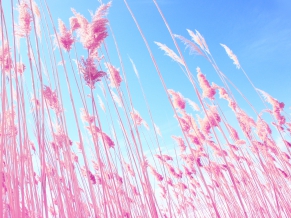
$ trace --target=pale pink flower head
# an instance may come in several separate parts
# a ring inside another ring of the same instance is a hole
[[[108,20],[104,17],[107,13],[108,10],[111,5],[111,2],[110,2],[106,4],[102,4],[93,16],[92,18],[92,22],[90,24],[88,21],[84,16],[78,13],[74,10],[72,10],[80,25],[80,27],[77,32],[79,36],[80,40],[84,47],[85,48],[90,50],[90,52],[95,50],[98,48],[108,35],[106,26],[108,22]]]
[[[180,35],[173,34],[175,35],[173,36],[179,39],[183,42],[186,47],[186,49],[189,48],[190,52],[190,54],[194,54],[198,55],[205,56],[201,50],[196,44]]]
[[[74,31],[80,28],[81,27],[79,21],[78,23],[78,19],[76,17],[72,17],[68,20],[70,21],[70,25],[71,31]]]
[[[175,177],[176,177],[177,174],[174,168],[174,167],[167,163],[164,163],[164,164],[167,169],[169,173]]]
[[[181,94],[181,93],[173,91],[175,90],[169,89],[168,89],[168,92],[172,97],[174,107],[178,109],[183,110],[185,109],[186,103],[184,98]]]
[[[260,92],[267,102],[271,104],[273,107],[272,113],[274,117],[275,117],[278,122],[279,127],[286,123],[286,118],[282,115],[281,114],[285,106],[283,102],[280,102],[267,93],[259,89],[255,89]]]
[[[2,132],[0,135],[5,135],[9,137],[14,137],[18,134],[18,130],[16,124],[14,123],[15,121],[15,113],[12,109],[5,111],[2,116],[4,117],[5,121],[4,120],[5,125],[5,129],[3,134]]]
[[[256,130],[257,134],[262,141],[265,141],[266,140],[268,136],[272,134],[272,132],[268,124],[260,117],[258,117],[256,124]]]
[[[106,4],[104,4],[100,5],[100,6],[96,11],[93,17],[93,21],[97,19],[97,20],[101,17],[103,17],[107,15],[108,11],[108,10],[111,6],[111,1]]]
[[[52,91],[50,87],[46,86],[45,85],[43,92],[43,96],[45,99],[49,107],[53,109],[58,114],[62,112],[62,108],[60,104],[59,103],[57,95],[57,92],[56,91]]]
[[[73,143],[72,142],[69,137],[68,137],[64,131],[61,126],[57,125],[56,125],[55,129],[56,129],[55,133],[53,133],[54,139],[54,143],[53,141],[52,145],[56,151],[59,148],[63,148],[65,146],[72,146]]]
[[[198,122],[199,122],[201,130],[202,131],[204,135],[209,135],[210,133],[211,128],[211,124],[206,116],[205,115],[204,119],[199,118]]]
[[[104,141],[105,145],[109,148],[114,148],[115,145],[111,138],[105,133],[103,132],[102,131],[101,136]]]
[[[189,132],[191,127],[189,123],[188,121],[187,123],[187,120],[181,117],[176,117],[175,115],[175,118],[177,118],[179,122],[180,126],[183,132],[184,131],[186,133],[188,133]]]
[[[8,72],[12,69],[12,65],[13,63],[11,57],[9,44],[6,42],[4,42],[2,46],[1,48],[0,46],[0,64],[4,72]]]
[[[116,103],[118,107],[123,107],[122,102],[118,95],[112,90],[111,89],[112,95],[112,97],[115,103]]]
[[[79,27],[76,29],[81,28],[86,29],[89,24],[88,20],[82,15],[81,14],[76,12],[76,10],[72,8],[71,11],[72,9],[73,14],[74,14],[76,19],[78,20],[73,22],[75,22],[79,24],[75,24]]]
[[[178,182],[177,186],[176,184],[177,188],[178,188],[183,191],[187,189],[187,187],[184,183],[180,182]]]
[[[159,181],[162,181],[164,179],[162,175],[157,172],[155,168],[149,165],[149,167],[150,171],[155,178]]]
[[[117,88],[121,86],[120,85],[122,81],[122,79],[119,72],[119,69],[115,68],[114,66],[107,62],[105,63],[104,63],[107,69],[107,72],[109,76],[110,82],[110,86],[113,87]]]
[[[34,0],[32,2],[32,10],[36,17],[41,17],[41,14],[38,6]]]
[[[94,186],[96,183],[96,179],[92,172],[89,170],[88,170],[87,174],[88,172],[88,177]]]
[[[95,117],[90,115],[84,108],[81,108],[81,118],[83,122],[88,122],[90,124],[94,122],[95,118]]]
[[[238,141],[239,139],[238,133],[237,132],[233,127],[228,124],[226,124],[227,127],[230,133],[232,138],[233,138],[234,141]]]
[[[100,129],[95,125],[92,123],[91,124],[91,125],[86,127],[92,136],[96,136],[96,134],[100,133]]]
[[[192,178],[192,174],[193,174],[190,169],[188,169],[184,164],[183,167],[185,175],[189,176],[189,178]]]
[[[135,175],[135,173],[130,164],[129,164],[125,162],[123,162],[125,168],[128,172],[130,175],[134,177]]]
[[[212,86],[214,88],[218,90],[219,90],[219,94],[220,98],[222,98],[228,101],[229,104],[227,105],[234,111],[236,111],[237,107],[237,105],[235,101],[231,99],[229,95],[226,90],[222,87],[220,87],[217,85],[213,83]]]
[[[232,50],[229,49],[226,45],[222,44],[220,44],[225,50],[230,59],[231,59],[233,60],[233,64],[236,65],[237,68],[240,69],[240,64],[237,57],[232,51]]]
[[[183,60],[172,50],[169,48],[164,44],[157,42],[154,43],[157,44],[161,50],[165,51],[165,54],[171,58],[175,61],[184,66],[185,66],[185,64]]]
[[[186,149],[185,143],[184,142],[182,138],[181,137],[173,136],[172,137],[176,142],[180,148],[183,153]]]
[[[169,161],[173,161],[173,158],[171,156],[167,155],[162,155],[164,154],[160,155],[156,154],[155,156],[160,160],[163,162]]]
[[[33,12],[35,16],[34,15],[35,21],[36,32],[39,38],[40,36],[41,38],[41,31],[40,22],[41,14],[39,9],[38,6],[34,0],[32,2],[32,12]]]
[[[193,144],[197,145],[201,145],[201,141],[198,139],[200,138],[192,134],[188,134],[188,136]]]
[[[210,122],[210,123],[213,127],[217,127],[219,124],[221,120],[220,116],[217,110],[217,107],[212,105],[213,106],[209,106],[209,108],[211,109],[207,110],[208,115],[208,119]]]
[[[92,89],[96,88],[95,87],[95,83],[99,81],[101,81],[102,77],[103,77],[107,74],[105,72],[97,70],[97,68],[92,57],[89,57],[85,60],[83,57],[79,65],[79,68],[87,85]]]
[[[108,20],[104,18],[99,18],[101,19],[97,19],[90,24],[89,29],[89,35],[85,38],[84,47],[85,47],[91,50],[94,50],[100,47],[101,44],[105,39],[108,35],[106,26],[108,22]]]
[[[133,185],[130,184],[131,187],[134,194],[135,195],[137,196],[141,194],[139,193],[137,188]],[[130,215],[128,215],[128,218],[130,218]]]
[[[119,184],[120,185],[124,184],[123,183],[123,178],[117,174],[115,174],[115,177],[117,181]]]
[[[206,97],[212,100],[214,100],[214,97],[216,93],[215,88],[211,87],[209,83],[204,74],[203,75],[200,69],[201,68],[197,68],[197,74],[198,72],[197,76],[199,83],[200,86],[203,92],[203,97]]]
[[[24,37],[28,35],[31,30],[31,25],[32,17],[31,10],[28,4],[25,0],[22,0],[18,6],[17,11],[18,9],[19,15],[19,19],[18,24],[16,30],[16,35],[20,37]]]
[[[158,184],[161,190],[161,196],[164,198],[166,198],[167,190],[162,184]]]
[[[162,137],[162,134],[160,129],[154,122],[154,128],[157,134]]]
[[[74,39],[70,30],[67,29],[64,23],[60,18],[58,21],[59,25],[59,29],[60,33],[58,35],[61,47],[65,49],[67,52],[70,51],[71,48],[74,41]]]
[[[24,64],[20,62],[16,64],[16,70],[17,74],[22,75],[26,68]]]
[[[71,157],[72,161],[73,161],[77,163],[78,163],[78,156],[73,152],[71,152]]]
[[[185,99],[194,111],[199,111],[200,109],[198,105],[193,101],[187,98]]]
[[[198,125],[195,120],[193,116],[190,116],[190,120],[191,126],[193,129],[195,133],[199,138],[199,139],[202,143],[205,139],[205,136],[201,131],[198,126]]]
[[[234,101],[230,99],[229,102],[228,106],[234,111],[238,110],[237,109],[237,103]]]
[[[255,127],[256,125],[255,121],[250,117],[243,111],[241,111],[236,113],[239,124],[242,130],[246,135],[247,137],[251,137],[250,136],[252,130],[252,127]]]
[[[192,31],[188,29],[187,30],[192,39],[196,44],[200,46],[201,49],[209,54],[210,54],[210,52],[207,44],[203,36],[196,30],[195,29],[196,34]]]
[[[206,51],[209,55],[210,53],[210,52],[207,44],[205,39],[204,38],[200,33],[199,31],[195,30],[196,34],[196,35],[202,43],[204,51]]]
[[[136,126],[137,125],[138,126],[142,124],[143,122],[143,120],[138,111],[134,109],[131,113],[132,118]]]
[[[226,90],[222,87],[217,87],[215,88],[219,90],[219,97],[227,100],[229,99],[229,96]]]
[[[285,140],[284,139],[285,144],[290,148],[291,148],[291,143]],[[290,159],[290,158],[289,157],[289,159]]]

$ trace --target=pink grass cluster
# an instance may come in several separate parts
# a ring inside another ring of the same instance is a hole
[[[62,108],[60,104],[59,105],[58,97],[56,91],[52,91],[50,87],[46,86],[45,85],[43,92],[43,96],[49,107],[55,110],[56,113],[60,113],[62,110]]]
[[[144,120],[143,120],[138,111],[134,109],[131,113],[131,115],[132,119],[136,126],[137,125],[138,126],[142,124]]]
[[[229,49],[226,45],[222,44],[221,45],[225,50],[230,59],[234,60],[233,61],[233,64],[237,66],[236,67],[239,69],[240,68],[240,64],[237,57],[232,51],[232,50]]]
[[[73,12],[77,20],[72,21],[73,27],[73,29],[77,29],[79,38],[80,38],[80,41],[84,47],[85,48],[91,50],[89,51],[93,51],[97,49],[108,35],[106,26],[108,22],[108,20],[104,17],[107,13],[108,10],[111,5],[111,1],[109,3],[105,5],[103,4],[95,13],[92,18],[91,24],[83,15],[82,15],[73,10]]]
[[[59,23],[59,28],[60,34],[58,36],[60,41],[61,47],[62,47],[67,51],[71,50],[72,45],[74,41],[72,34],[72,32],[66,28],[66,27],[63,21],[59,19],[58,21]]]
[[[4,72],[9,72],[11,69],[13,65],[12,59],[11,56],[9,44],[6,42],[4,42],[2,46],[0,48],[0,61],[1,67]]]
[[[120,85],[122,81],[122,79],[120,75],[119,70],[109,63],[106,62],[105,65],[107,69],[110,81],[110,85],[113,87],[118,88]]]
[[[199,84],[201,88],[203,91],[203,96],[213,100],[216,93],[215,89],[212,87],[211,86],[206,78],[204,74],[203,75],[199,67],[197,69],[197,78],[199,82]]]
[[[17,74],[22,75],[24,72],[26,68],[24,64],[20,62],[16,64],[16,70]]]
[[[93,89],[95,88],[95,83],[99,81],[101,81],[102,77],[103,77],[107,74],[105,72],[98,70],[96,64],[95,66],[94,60],[92,57],[88,57],[86,60],[83,58],[81,59],[79,67],[85,81],[88,86]]]
[[[182,110],[184,110],[186,105],[185,99],[184,98],[179,92],[175,92],[174,90],[169,89],[168,92],[172,97],[173,104],[175,108]]]
[[[32,17],[31,10],[27,1],[23,0],[22,0],[19,5],[18,8],[19,15],[17,29],[16,33],[19,37],[23,37],[27,36],[30,32],[31,31],[31,27]]]

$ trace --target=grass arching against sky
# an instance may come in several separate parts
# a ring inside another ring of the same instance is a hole
[[[226,44],[237,56],[241,64],[256,87],[267,92],[277,99],[286,103],[286,110],[289,111],[291,87],[289,84],[291,80],[291,44],[290,40],[291,28],[290,2],[286,0],[270,1],[191,1],[162,0],[158,2],[173,32],[190,39],[186,29],[197,30],[204,36],[211,52],[222,72],[227,75],[255,106],[262,108],[262,103],[240,70],[236,69],[219,43]],[[129,57],[133,60],[138,70],[151,108],[154,113],[154,119],[163,132],[164,128],[170,129],[178,127],[176,121],[173,121],[173,114],[152,62],[147,51],[144,43],[123,1],[114,0],[108,14],[109,21],[119,47],[126,72],[128,83],[133,95],[134,106],[147,121],[148,117],[138,84],[130,62]],[[175,51],[173,42],[153,2],[149,0],[136,1],[130,0],[128,2],[147,39],[166,82],[168,88],[181,92],[184,96],[198,103],[190,83],[178,65],[168,57],[157,47],[154,41],[162,42]],[[68,27],[68,19],[73,15],[70,9],[74,8],[90,20],[90,11],[94,12],[101,4],[97,1],[89,1],[66,0],[62,1],[47,1],[56,26],[58,18],[63,20]],[[189,55],[189,50],[184,49],[184,45],[179,43],[188,64],[192,73],[196,78],[196,67],[200,67],[202,71],[210,82],[214,82],[221,85],[218,77],[211,65],[201,56]],[[110,31],[109,36],[106,40],[109,52],[112,64],[119,68],[120,65]],[[71,117],[70,103],[65,99],[65,110]],[[240,100],[241,105],[245,105],[245,109],[250,111],[248,106],[244,103],[242,98],[234,91]],[[85,55],[80,48],[80,55]],[[65,88],[65,80],[61,81]],[[4,6],[9,3],[5,0]]]
[[[291,88],[288,83],[291,79],[291,64],[290,60],[291,54],[291,46],[290,37],[291,33],[290,12],[291,3],[287,1],[212,1],[163,1],[158,2],[174,34],[178,34],[190,39],[186,29],[197,30],[204,36],[211,52],[220,68],[241,90],[250,100],[259,101],[241,71],[236,69],[219,43],[226,44],[237,56],[241,64],[257,88],[264,90],[280,101],[285,101],[286,105],[290,105],[290,96]],[[154,68],[138,31],[123,1],[113,1],[108,17],[119,46],[129,81],[134,74],[130,71],[131,67],[127,55],[133,59],[144,83],[148,97],[159,94],[160,90],[156,90],[159,82]],[[143,1],[128,1],[130,6],[140,25],[153,51],[163,75],[168,83],[168,87],[179,91],[186,96],[191,88],[177,64],[170,60],[153,42],[157,41],[165,44],[170,48],[176,51],[166,28],[152,1],[141,0]],[[188,50],[185,51],[183,44],[179,43],[187,62],[191,67],[191,72],[196,76],[195,68],[199,66],[210,82],[217,82],[218,78],[210,65],[201,57],[193,55],[189,56]],[[84,13],[88,6],[94,12],[94,3],[91,2],[83,5]],[[114,62],[118,65],[117,57],[112,57]],[[156,84],[150,87],[146,84]],[[77,3],[76,8],[81,5]],[[114,45],[111,43],[112,50]]]
[[[287,106],[291,104],[289,94],[291,90],[289,83],[291,79],[291,44],[290,40],[291,28],[290,2],[286,0],[270,1],[229,1],[192,1],[162,0],[158,2],[174,34],[178,34],[190,39],[186,29],[197,30],[203,35],[215,60],[220,68],[253,103],[262,106],[259,99],[241,71],[236,69],[219,43],[226,44],[237,56],[242,66],[256,87],[267,92],[280,101],[284,101]],[[142,79],[148,99],[153,110],[163,113],[158,104],[161,100],[165,104],[169,105],[162,90],[157,74],[148,54],[144,43],[123,1],[112,1],[112,6],[109,10],[108,18],[118,44],[126,71],[130,87],[138,92],[139,88],[128,57],[134,61]],[[173,42],[153,2],[149,0],[143,0],[133,1],[129,0],[128,2],[147,39],[169,88],[179,91],[186,97],[192,99],[187,94],[192,93],[192,87],[177,64],[168,58],[153,42],[157,40],[175,51]],[[97,0],[89,1],[63,0],[65,1],[47,1],[56,26],[58,18],[62,19],[68,27],[68,19],[73,15],[70,9],[74,8],[90,20],[89,11],[95,12],[100,4]],[[184,55],[193,75],[196,76],[196,67],[199,66],[210,82],[218,83],[219,79],[211,66],[203,57],[195,55],[189,55],[189,50],[185,50],[183,43],[178,43]],[[120,68],[119,62],[110,31],[107,43],[110,53],[111,62]]]
[[[291,88],[288,83],[291,79],[291,60],[291,44],[290,40],[291,28],[290,1],[286,0],[266,1],[234,1],[226,0],[221,2],[215,1],[190,1],[162,0],[158,2],[174,34],[178,34],[190,39],[186,29],[197,30],[204,36],[211,52],[221,70],[252,100],[254,94],[243,74],[233,66],[219,43],[226,44],[237,56],[241,64],[257,88],[264,90],[279,100],[286,102],[286,105],[290,105],[290,98],[288,94]],[[153,93],[157,94],[161,92],[155,90],[159,83],[155,70],[138,31],[123,1],[112,1],[112,6],[109,11],[108,18],[115,35],[126,68],[129,81],[135,77],[134,73],[130,72],[131,67],[128,56],[133,59],[145,84],[151,83],[156,85],[145,88],[151,97]],[[154,43],[154,41],[160,42],[175,50],[169,34],[153,2],[149,0],[132,1],[128,2],[142,29],[158,61],[161,60],[161,71],[169,81],[169,88],[180,87],[177,91],[188,93],[189,87],[185,83],[183,74],[178,65],[165,56]],[[98,1],[87,1],[66,0],[62,1],[48,1],[49,6],[56,26],[58,18],[62,19],[68,27],[68,18],[73,15],[70,9],[74,8],[89,19],[90,17],[89,11],[94,12],[100,4]],[[198,65],[211,82],[217,82],[214,71],[210,65],[201,57],[194,55],[190,56],[188,50],[184,50],[184,45],[179,43],[187,62],[191,67],[191,71],[195,76],[195,70]],[[108,43],[109,49],[116,50],[109,32]],[[9,1],[3,1],[3,6],[9,10],[5,14],[10,15]],[[118,56],[111,56],[112,62],[119,66]]]
[[[197,30],[203,35],[216,62],[224,74],[233,81],[259,111],[264,107],[262,103],[243,74],[241,70],[236,69],[219,43],[223,43],[230,47],[237,56],[242,66],[256,87],[267,92],[277,99],[286,103],[285,111],[289,114],[290,110],[290,58],[291,47],[289,38],[291,31],[290,17],[288,9],[291,4],[286,1],[258,1],[254,2],[248,1],[226,1],[222,4],[214,1],[163,1],[158,2],[173,32],[190,39],[186,29]],[[144,43],[123,1],[114,0],[108,14],[110,25],[115,35],[125,69],[127,82],[131,93],[134,108],[138,110],[142,117],[150,124],[150,120],[135,73],[133,71],[129,58],[133,60],[136,66],[151,109],[153,114],[154,121],[160,128],[163,136],[160,143],[163,151],[170,148],[172,156],[178,156],[173,153],[169,144],[173,144],[170,135],[175,134],[181,134],[177,121],[173,117],[174,113],[170,105]],[[168,88],[181,92],[183,96],[198,103],[194,90],[181,68],[161,51],[154,42],[159,42],[165,44],[176,52],[174,45],[164,23],[152,1],[133,1],[128,2],[148,41]],[[85,1],[65,1],[59,2],[47,1],[56,27],[58,17],[69,27],[68,17],[74,16],[69,8],[74,8],[90,20],[90,11],[94,12],[99,6],[99,2]],[[189,55],[189,50],[185,49],[183,44],[178,42],[192,74],[196,79],[196,67],[200,67],[210,83],[222,84],[211,65],[201,56]],[[61,82],[61,87],[65,112],[69,129],[69,136],[75,142],[78,138],[74,130],[75,124],[71,107],[67,93],[66,83],[62,66],[57,66]],[[106,115],[98,108],[101,121],[109,126],[102,126],[103,131],[109,135],[123,147],[123,138],[121,130],[114,138],[107,110]],[[112,37],[112,32],[108,30],[109,36],[106,40],[110,61],[115,66],[121,69],[121,67]],[[255,115],[235,90],[232,89],[241,107],[256,120]],[[146,135],[141,137],[144,151],[148,153],[146,147],[147,143],[154,145],[153,137],[147,137],[147,132],[142,126],[140,132]],[[70,79],[79,117],[80,102],[71,72]],[[227,114],[232,111],[226,107],[226,103],[221,103],[225,114],[232,125],[232,116]],[[79,58],[82,54],[85,58],[87,54],[78,41],[77,50]],[[95,99],[97,93],[105,100],[97,83],[94,92]],[[53,51],[57,58],[56,62],[61,62],[57,48]],[[67,53],[63,52],[66,60],[67,69],[70,69]],[[46,37],[54,38],[52,30]],[[90,94],[90,90],[86,86],[85,95]],[[27,51],[23,48],[21,55],[25,56]],[[113,123],[118,119],[116,113],[113,117]],[[125,96],[125,83],[121,84]],[[25,77],[27,84],[29,86],[29,78]],[[9,10],[4,11],[9,18]],[[120,130],[117,122],[115,128]],[[12,26],[8,22],[8,30]],[[186,111],[190,111],[189,104]],[[45,36],[41,40],[45,42]],[[90,97],[86,101],[90,103]],[[45,80],[45,85],[49,82]]]
[[[190,39],[186,29],[197,30],[204,36],[211,52],[222,72],[226,74],[254,105],[263,108],[262,103],[240,70],[236,69],[219,43],[226,44],[237,56],[242,66],[256,87],[267,92],[277,99],[286,103],[286,110],[289,111],[291,88],[289,84],[291,80],[291,44],[290,40],[291,28],[290,1],[277,1],[178,1],[158,1],[157,0],[174,34],[178,34]],[[169,105],[162,90],[158,77],[138,31],[123,1],[113,1],[108,17],[122,55],[130,87],[137,91],[135,76],[131,70],[131,66],[127,56],[133,59],[140,74],[150,104],[154,111],[162,115],[164,111],[160,106],[160,101],[165,102],[161,105]],[[127,1],[130,6],[146,37],[155,56],[168,87],[181,92],[185,97],[195,100],[192,87],[179,67],[155,45],[154,41],[162,42],[175,51],[174,45],[166,28],[155,6],[152,1]],[[193,75],[196,76],[196,67],[199,66],[210,82],[221,84],[211,65],[201,56],[189,55],[189,50],[185,50],[183,43],[178,43],[184,55]],[[118,64],[117,57],[113,61]]]
[[[277,99],[286,103],[286,111],[289,111],[291,87],[289,84],[291,80],[291,44],[290,40],[291,28],[290,2],[286,0],[272,1],[225,1],[221,2],[215,1],[192,1],[162,0],[158,2],[174,34],[178,34],[190,39],[186,29],[193,30],[197,29],[204,37],[212,54],[223,73],[229,77],[254,105],[263,108],[261,101],[241,71],[234,66],[219,43],[226,44],[237,56],[241,64],[256,87],[267,92]],[[135,108],[139,111],[143,118],[148,121],[149,119],[136,77],[132,69],[129,57],[134,61],[140,75],[156,123],[166,135],[178,129],[177,123],[173,118],[173,113],[144,43],[123,1],[112,0],[112,6],[109,10],[108,18],[118,44],[125,69]],[[181,92],[184,96],[198,103],[190,83],[178,65],[162,52],[154,42],[159,41],[175,51],[174,45],[164,23],[155,6],[151,0],[129,0],[128,2],[147,39],[156,59],[165,80],[168,88]],[[89,1],[65,0],[63,1],[47,1],[55,24],[57,28],[57,19],[61,19],[69,26],[68,18],[74,15],[69,9],[73,8],[90,20],[90,11],[94,13],[101,3],[97,1]],[[190,55],[183,44],[179,42],[180,47],[194,77],[196,77],[196,67],[200,67],[202,71],[210,82],[214,82],[221,86],[221,82],[211,65],[202,56]],[[112,64],[120,68],[120,64],[111,34],[109,29],[109,36],[106,40]],[[72,114],[69,101],[65,99],[64,109],[70,118]],[[248,106],[238,94],[234,91],[238,97],[243,108],[252,113]],[[84,51],[80,48],[80,55],[84,55]],[[65,86],[64,77],[61,83]],[[4,7],[8,2],[4,1]]]
[[[291,33],[290,12],[291,3],[287,0],[277,1],[186,1],[163,0],[157,1],[167,20],[174,34],[178,34],[190,39],[186,29],[197,30],[203,35],[215,60],[222,71],[242,92],[259,111],[265,107],[243,74],[241,70],[236,69],[219,43],[226,44],[237,56],[242,66],[256,87],[265,91],[280,101],[286,104],[285,111],[290,112],[291,74],[291,44],[290,37]],[[145,120],[149,122],[149,118],[129,57],[134,61],[143,84],[153,115],[155,123],[159,126],[164,137],[161,143],[164,147],[172,142],[166,137],[173,134],[179,129],[171,108],[144,43],[123,1],[112,1],[112,6],[109,10],[108,18],[118,44],[125,70],[128,84],[131,91],[134,106]],[[166,27],[153,2],[149,0],[133,1],[128,2],[153,52],[168,88],[181,92],[184,96],[198,103],[192,87],[185,75],[178,65],[168,57],[156,46],[155,41],[161,42],[176,51]],[[72,7],[89,19],[89,11],[94,12],[99,5],[98,1],[89,1],[81,4],[77,1],[64,1],[60,3],[48,3],[55,19],[60,18],[68,25],[68,17],[73,16],[68,8]],[[190,55],[188,50],[179,42],[180,47],[194,77],[196,77],[196,67],[200,67],[202,71],[210,82],[214,82],[220,85],[222,84],[211,65],[203,57],[196,55]],[[120,64],[111,34],[109,29],[109,36],[106,40],[109,52],[112,64],[120,68]],[[242,107],[255,119],[256,116],[240,95],[232,89]],[[223,112],[233,118],[230,110]]]

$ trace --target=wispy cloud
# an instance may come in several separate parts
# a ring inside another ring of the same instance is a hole
[[[242,56],[253,59],[257,61],[265,61],[275,55],[281,53],[280,58],[289,58],[289,56],[284,54],[289,52],[290,54],[291,42],[290,38],[291,34],[291,29],[290,25],[285,25],[285,21],[278,17],[271,22],[266,22],[263,15],[256,23],[256,28],[254,28],[254,32],[250,34],[250,38],[245,41],[247,43],[245,47],[242,52]]]
[[[282,50],[286,50],[291,48],[291,42],[290,38],[291,34],[291,29],[284,29],[274,35],[267,34],[263,37],[259,39],[258,39],[249,45],[246,49],[252,53],[255,53],[263,57],[274,52]]]
[[[172,4],[178,3],[177,2],[170,0],[156,0],[159,5]],[[148,0],[139,0],[141,1],[136,1],[131,4],[153,4],[153,2]]]

